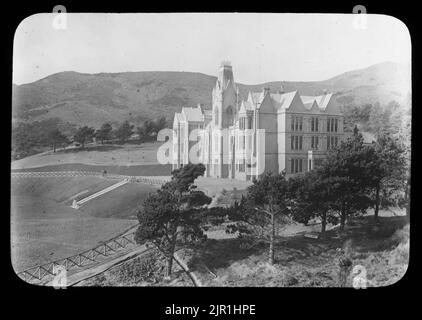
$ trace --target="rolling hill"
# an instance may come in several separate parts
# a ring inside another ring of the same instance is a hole
[[[98,127],[105,122],[117,123],[127,119],[139,124],[143,120],[164,116],[169,120],[173,119],[174,112],[180,111],[183,106],[194,106],[201,103],[210,109],[211,99],[211,92],[217,77],[199,73],[181,72],[135,72],[88,74],[67,71],[54,74],[32,83],[12,86],[13,97],[12,116],[14,121],[31,121],[52,118],[59,118],[65,122],[81,125],[90,125]],[[249,90],[259,91],[268,86],[274,93],[282,84],[286,91],[296,90],[305,95],[321,94],[325,89],[336,94],[339,102],[343,105],[371,103],[378,101],[383,104],[395,99],[399,104],[410,100],[410,69],[403,65],[389,62],[385,62],[363,69],[347,72],[327,80],[312,82],[300,82],[278,81],[252,85],[239,84],[240,96],[245,97]]]

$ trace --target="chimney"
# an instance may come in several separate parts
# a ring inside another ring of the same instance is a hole
[[[284,94],[285,93],[283,85],[281,85],[278,91],[279,94]]]

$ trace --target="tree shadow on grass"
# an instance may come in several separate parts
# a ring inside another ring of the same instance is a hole
[[[410,222],[407,216],[383,217],[379,217],[377,223],[372,215],[363,217],[356,218],[349,222],[342,236],[343,238],[351,240],[354,248],[358,251],[371,252],[377,252],[386,250],[390,250],[394,247],[399,244],[400,240],[399,238],[395,236],[397,232],[405,227]]]
[[[373,217],[363,217],[352,220],[343,233],[339,237],[337,229],[327,231],[326,238],[322,239],[307,238],[303,233],[287,237],[277,237],[275,244],[275,263],[280,266],[287,265],[291,263],[298,264],[305,266],[313,266],[318,264],[320,260],[333,260],[336,256],[336,249],[343,248],[346,242],[351,240],[352,246],[356,252],[373,252],[391,249],[397,242],[391,239],[396,231],[403,228],[408,222],[407,217],[380,217],[377,224],[373,223]],[[236,262],[247,259],[252,262],[265,261],[268,259],[269,244],[262,241],[252,245],[245,244],[245,240],[235,238],[233,239],[222,239],[218,240],[212,239],[207,240],[201,247],[196,249],[195,257],[192,260],[192,264],[196,269],[199,265],[204,264],[211,270],[216,270],[222,268],[226,268]],[[378,227],[374,232],[374,226]]]
[[[233,263],[255,254],[259,254],[266,246],[266,244],[262,242],[257,242],[254,246],[246,245],[244,240],[237,238],[233,238],[229,239],[209,239],[202,245],[196,249],[196,253],[191,262],[193,266],[203,263],[210,269],[216,269],[228,267]]]

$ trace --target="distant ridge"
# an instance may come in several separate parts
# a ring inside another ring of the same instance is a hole
[[[211,92],[217,77],[201,73],[169,71],[128,72],[88,74],[71,71],[65,71],[48,76],[32,83],[13,86],[13,97],[12,116],[14,121],[31,121],[49,118],[59,118],[64,121],[78,125],[91,125],[97,127],[106,122],[117,123],[127,119],[138,124],[144,120],[164,116],[171,121],[176,111],[180,111],[183,106],[195,106],[199,103],[210,109]],[[410,68],[400,64],[389,62],[384,62],[362,69],[347,72],[323,81],[303,82],[279,81],[250,85],[238,84],[241,96],[245,98],[249,90],[260,91],[264,86],[275,92],[283,85],[285,91],[299,90],[303,95],[320,95],[324,89],[335,94],[340,104],[347,105],[379,102],[385,104],[392,100],[402,103],[410,100]],[[236,80],[236,69],[234,75]]]

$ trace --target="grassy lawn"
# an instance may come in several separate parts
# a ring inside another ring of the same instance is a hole
[[[109,166],[111,167],[120,166],[124,167],[129,166],[152,165],[157,165],[157,150],[161,144],[157,142],[147,142],[140,144],[128,144],[120,145],[114,144],[106,145],[90,145],[83,149],[71,148],[54,152],[47,152],[35,155],[18,160],[12,162],[11,166],[12,170],[24,169],[77,163],[80,164],[98,166]]]
[[[78,177],[76,178],[37,178],[11,179],[11,258],[14,269],[18,271],[39,264],[44,263],[75,254],[96,245],[100,242],[116,235],[133,225],[137,224],[137,219],[129,219],[144,196],[155,188],[148,185],[136,184],[128,184],[100,197],[88,202],[77,211],[69,206],[74,196],[84,197],[117,182],[95,177]]]
[[[233,179],[222,179],[207,177],[200,177],[195,180],[195,185],[202,190],[206,191],[208,196],[212,196],[219,195],[223,189],[230,191],[235,188],[238,190],[246,190],[248,186],[253,183],[250,181],[245,181]]]
[[[104,218],[114,217],[115,218],[136,219],[136,215],[139,207],[143,202],[149,193],[156,191],[157,190],[153,186],[136,183],[128,183],[109,192],[99,197],[87,202],[80,207],[80,210],[92,216]]]

